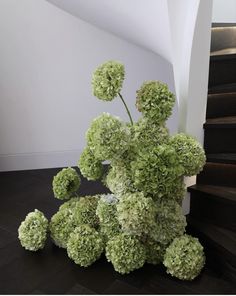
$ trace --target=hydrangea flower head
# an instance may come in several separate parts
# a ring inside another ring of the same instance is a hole
[[[123,231],[129,234],[140,236],[149,234],[152,231],[155,224],[156,210],[154,201],[150,197],[144,197],[143,192],[132,193],[128,194],[128,193],[123,196],[122,197],[117,205],[117,214],[118,220],[121,226]]]
[[[101,255],[104,249],[104,243],[101,235],[93,228],[86,224],[82,224],[76,228],[71,234],[67,246],[67,252],[69,257],[77,264],[83,267],[88,267],[98,259]]]
[[[104,113],[93,120],[91,125],[86,135],[87,139],[88,146],[91,151],[96,159],[103,160],[110,160],[114,157],[123,153],[128,148],[129,140],[129,130],[123,122],[117,117],[112,116],[108,113]]]
[[[149,81],[145,82],[137,92],[136,106],[139,111],[143,114],[143,116],[157,123],[162,123],[169,118],[172,112],[172,109],[174,105],[175,99],[174,95],[169,90],[167,85],[158,81]]]
[[[30,212],[26,217],[24,221],[21,224],[18,230],[18,237],[22,246],[23,247],[27,250],[33,251],[37,251],[41,249],[44,247],[47,236],[48,221],[46,217],[45,217],[43,213],[36,209],[35,208],[34,212]]]
[[[92,80],[92,82],[93,94],[98,98],[105,101],[110,101],[114,99],[118,94],[121,90],[125,74],[124,65],[116,61],[108,61],[97,68],[93,75]]]
[[[115,270],[120,273],[125,274],[129,273],[134,270],[140,268],[144,265],[146,258],[146,253],[145,248],[141,242],[136,238],[132,236],[122,233],[109,240],[106,247],[106,256],[108,260],[113,264]]]
[[[183,236],[175,238],[171,245],[167,249],[164,258],[164,262],[163,262],[167,269],[167,272],[176,277],[182,280],[192,280],[198,276],[203,267],[205,263],[205,257],[202,246],[199,242],[197,238],[192,237],[189,235],[183,235]]]
[[[164,144],[148,149],[142,149],[138,151],[136,159],[131,164],[132,177],[135,185],[139,190],[143,191],[148,194],[154,195],[159,198],[165,197],[172,196],[174,189],[175,191],[176,181],[183,175],[184,171],[182,166],[179,162],[178,156],[174,148],[169,145]]]
[[[180,133],[170,138],[170,145],[175,149],[178,154],[180,160],[180,164],[183,166],[184,170],[184,175],[186,176],[190,176],[198,174],[202,169],[206,161],[206,158],[205,153],[201,145],[191,136],[181,133]]]
[[[80,177],[76,171],[76,170],[70,167],[61,170],[53,179],[53,188],[54,196],[59,199],[69,199],[78,189],[80,185],[81,181]]]
[[[91,151],[87,146],[83,151],[81,155],[78,164],[78,168],[79,166],[82,175],[89,180],[97,180],[101,178],[103,174],[103,166],[101,161],[96,159]]]

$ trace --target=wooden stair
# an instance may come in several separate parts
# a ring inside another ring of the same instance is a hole
[[[234,282],[236,281],[236,43],[232,43],[231,34],[236,34],[236,27],[234,28],[212,29],[212,38],[209,74],[208,97],[206,116],[206,121],[204,125],[204,144],[207,160],[203,170],[197,177],[197,184],[188,188],[191,195],[190,213],[187,218],[188,222],[188,232],[198,237],[204,246],[206,253],[208,266],[219,272],[226,278]],[[220,42],[221,39],[225,42],[226,48]]]

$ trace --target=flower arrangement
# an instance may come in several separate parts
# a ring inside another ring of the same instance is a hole
[[[200,144],[192,137],[182,133],[171,136],[165,124],[174,106],[175,98],[166,85],[158,81],[146,81],[137,92],[136,108],[142,113],[142,117],[135,123],[121,93],[125,72],[124,67],[121,63],[114,61],[109,61],[97,68],[92,77],[93,94],[98,98],[105,101],[111,101],[117,97],[121,99],[127,112],[130,122],[124,122],[120,118],[104,113],[93,120],[86,134],[87,144],[78,161],[78,166],[82,175],[89,180],[99,180],[107,186],[111,193],[92,196],[81,196],[77,194],[82,179],[74,168],[64,168],[53,178],[53,188],[54,196],[61,200],[66,200],[52,217],[49,223],[43,214],[37,210],[27,215],[25,220],[21,224],[18,231],[21,244],[27,250],[36,251],[43,248],[48,232],[56,245],[67,250],[68,256],[79,266],[87,267],[93,263],[105,252],[107,260],[113,264],[115,270],[120,273],[125,274],[142,267],[145,263],[154,264],[163,263],[169,274],[183,280],[192,280],[199,274],[205,263],[203,248],[197,239],[185,234],[186,220],[182,212],[181,206],[186,190],[183,180],[183,176],[191,176],[200,172],[205,162],[205,153]],[[110,163],[108,172],[103,171],[103,163],[106,159]]]

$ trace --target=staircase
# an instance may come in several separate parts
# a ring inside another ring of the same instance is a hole
[[[208,99],[207,105],[206,120],[204,126],[204,147],[206,152],[207,160],[203,170],[197,177],[197,184],[188,188],[191,195],[190,213],[188,219],[189,226],[188,231],[192,234],[198,236],[204,246],[206,253],[208,266],[212,267],[224,277],[235,282],[236,282],[236,25],[226,26],[220,26],[219,24],[212,28],[211,50],[209,74]]]

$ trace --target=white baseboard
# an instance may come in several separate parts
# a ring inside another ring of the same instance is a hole
[[[46,168],[61,167],[76,166],[79,158],[82,151],[80,150],[70,150],[68,151],[56,151],[50,152],[28,153],[13,154],[5,155],[0,155],[0,171],[9,171],[22,170],[39,169]]]

